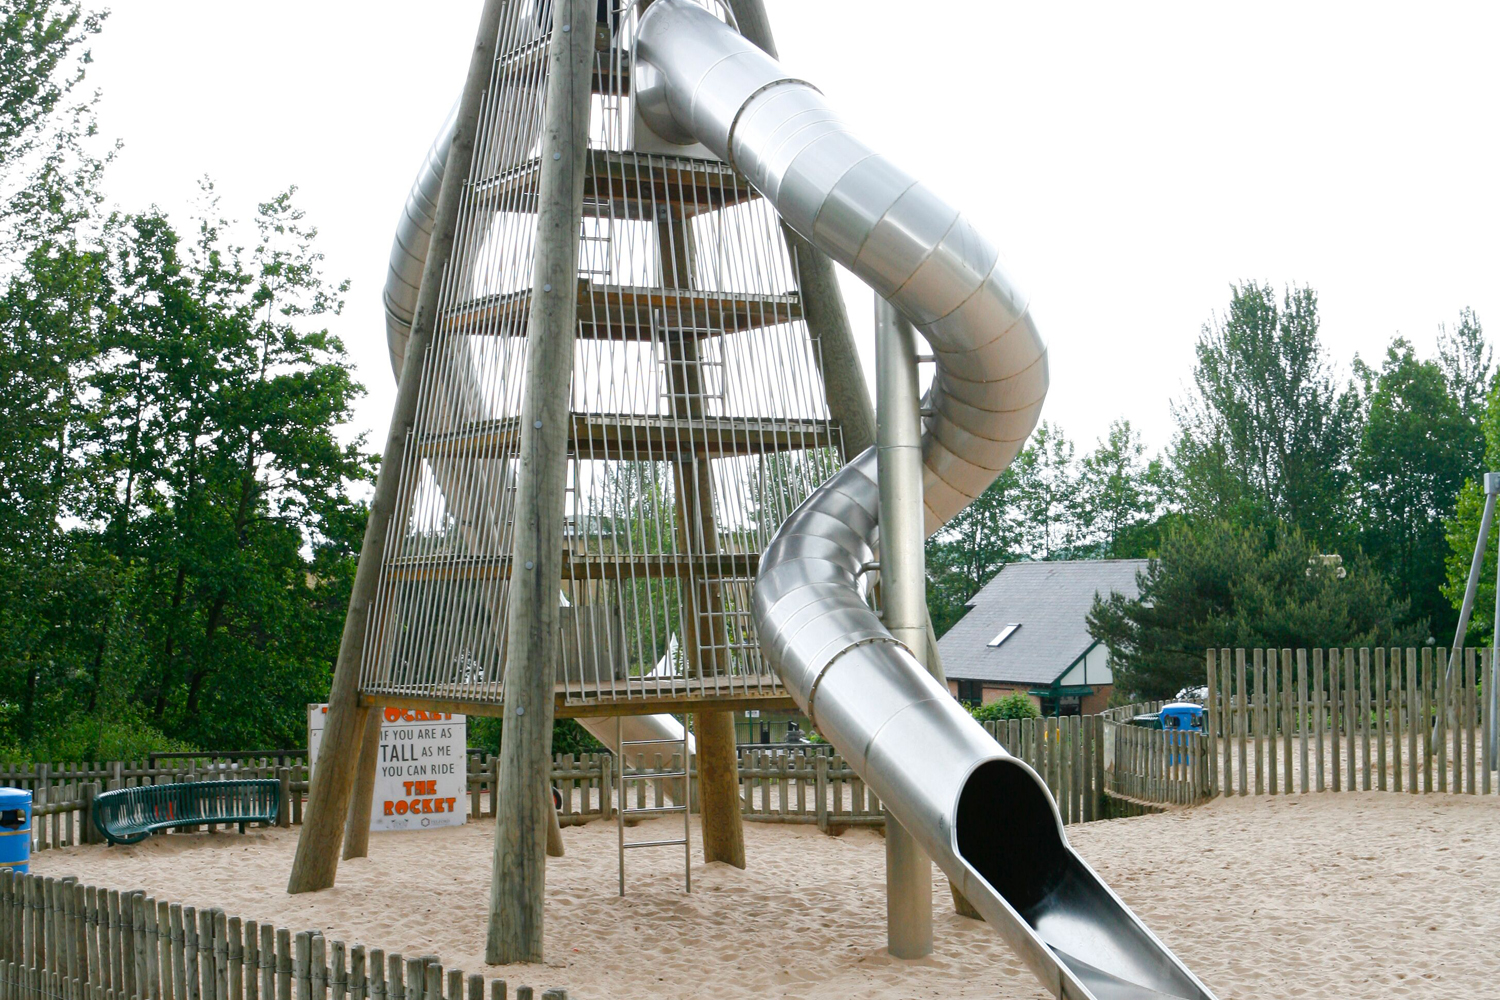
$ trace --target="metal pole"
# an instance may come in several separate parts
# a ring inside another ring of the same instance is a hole
[[[467,180],[473,156],[483,93],[493,66],[502,14],[508,7],[507,0],[485,0],[462,94],[435,214],[432,236],[382,461],[362,543],[330,693],[323,754],[311,778],[306,814],[288,883],[288,893],[315,891],[334,885],[342,838],[369,709],[359,704],[358,679],[370,607],[376,595],[386,539],[393,520],[401,515],[396,509],[407,440],[415,422],[421,373],[433,334],[442,275],[452,255],[463,183]]]
[[[1464,641],[1469,625],[1486,552],[1488,536],[1490,532],[1500,489],[1500,473],[1486,473],[1483,480],[1486,497],[1473,556],[1467,579],[1458,622],[1445,673],[1446,683],[1451,686],[1456,665],[1461,659]],[[1440,712],[1433,724],[1433,739],[1440,742],[1445,732],[1446,713]],[[1497,592],[1496,624],[1500,627],[1500,591]]]
[[[919,662],[925,662],[927,635],[920,407],[914,330],[889,304],[876,295],[877,385],[877,453],[880,505],[880,589],[882,616],[885,627],[911,650]],[[887,929],[889,954],[900,959],[920,958],[932,953],[932,864],[913,836],[886,810]]]
[[[491,965],[543,961],[543,907],[555,667],[560,654],[559,613],[563,548],[570,392],[577,321],[577,259],[592,87],[593,43],[596,4],[591,0],[556,0],[551,38],[540,161],[537,237],[527,331],[528,346],[524,383],[503,687],[504,735],[501,745],[486,962]]]
[[[1485,723],[1489,731],[1489,758],[1484,763],[1488,770],[1497,770],[1497,745],[1500,741],[1500,664],[1497,664],[1496,648],[1500,646],[1500,560],[1497,560],[1496,608],[1494,613],[1489,674],[1485,681]],[[1486,473],[1484,477],[1486,504],[1481,526],[1481,535],[1476,551],[1476,563],[1481,562],[1486,545],[1486,538],[1500,491],[1500,473]],[[1466,591],[1466,604],[1472,605],[1472,594]]]

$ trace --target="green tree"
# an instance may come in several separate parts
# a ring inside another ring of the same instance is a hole
[[[1138,558],[1148,555],[1157,544],[1162,468],[1160,460],[1146,461],[1145,445],[1128,420],[1121,418],[1112,422],[1106,437],[1082,459],[1078,485],[1079,530],[1087,553],[1102,558]]]
[[[101,28],[105,14],[87,10],[78,0],[9,0],[0,6],[0,167],[0,200],[6,207],[0,214],[0,248],[10,269],[46,238],[63,245],[70,244],[98,201],[96,186],[105,161],[88,149],[95,133],[94,110],[97,94],[73,101],[92,58],[86,44]]]
[[[1319,559],[1320,549],[1295,529],[1277,529],[1268,543],[1263,531],[1238,527],[1223,521],[1206,521],[1167,529],[1160,553],[1138,577],[1139,594],[1129,599],[1118,593],[1097,599],[1088,617],[1089,632],[1111,650],[1117,687],[1135,698],[1161,698],[1203,682],[1206,650],[1213,647],[1307,647],[1382,644],[1419,638],[1399,625],[1406,615],[1406,604],[1393,596],[1386,579],[1360,555],[1339,565]]]
[[[302,705],[325,692],[364,516],[348,489],[371,474],[359,444],[339,440],[357,392],[343,348],[318,322],[338,309],[342,288],[321,278],[314,237],[287,194],[261,205],[253,248],[236,248],[217,224],[204,224],[186,247],[165,217],[154,214],[118,219],[105,227],[98,250],[33,253],[0,302],[0,365],[17,374],[0,397],[0,412],[26,433],[0,437],[0,482],[21,498],[0,525],[8,586],[0,615],[0,698],[19,707],[11,741],[26,746],[40,734],[104,732],[96,723],[108,721],[199,743],[300,741]]]
[[[1460,411],[1471,428],[1467,443],[1466,459],[1475,467],[1483,459],[1485,444],[1483,424],[1488,396],[1494,384],[1493,354],[1485,340],[1481,322],[1472,308],[1465,307],[1460,313],[1458,323],[1451,331],[1445,324],[1440,325],[1437,341],[1437,359]]]
[[[1412,618],[1430,621],[1433,631],[1447,641],[1457,618],[1443,593],[1446,549],[1443,521],[1453,517],[1458,490],[1466,477],[1473,475],[1470,419],[1462,412],[1462,388],[1451,383],[1442,364],[1418,359],[1411,344],[1399,338],[1392,343],[1378,372],[1356,363],[1366,382],[1367,409],[1353,466],[1358,486],[1353,499],[1362,549],[1410,603]]]
[[[1014,492],[1023,547],[1030,557],[1036,559],[1068,558],[1075,554],[1080,543],[1079,472],[1073,444],[1058,425],[1043,420],[1013,464],[1016,478]]]
[[[1482,477],[1476,475],[1465,481],[1459,492],[1452,516],[1443,524],[1447,539],[1446,576],[1443,592],[1452,608],[1458,609],[1461,605],[1469,569],[1476,544],[1485,500],[1481,484]],[[1476,596],[1475,609],[1465,641],[1469,646],[1493,641],[1491,617],[1479,609],[1494,608],[1496,599],[1495,586],[1497,547],[1500,542],[1500,530],[1492,527]],[[1483,470],[1500,470],[1500,382],[1490,389],[1482,423],[1485,444]]]
[[[1188,515],[1206,518],[1227,517],[1237,523],[1271,528],[1280,521],[1294,526],[1320,545],[1333,546],[1343,537],[1346,525],[1350,456],[1358,434],[1360,400],[1353,387],[1339,388],[1319,340],[1316,294],[1309,288],[1288,288],[1279,300],[1271,286],[1249,283],[1233,286],[1229,311],[1204,326],[1197,345],[1193,396],[1174,408],[1179,430],[1171,452],[1181,502]]]

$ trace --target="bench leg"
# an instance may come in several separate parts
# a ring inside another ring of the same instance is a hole
[[[242,821],[238,824],[241,835],[244,835],[246,831],[246,823]]]

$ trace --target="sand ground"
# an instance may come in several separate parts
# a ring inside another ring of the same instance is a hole
[[[493,824],[486,820],[444,831],[373,835],[371,858],[343,863],[335,890],[290,898],[283,890],[297,831],[162,836],[130,848],[86,847],[38,854],[31,870],[119,888],[143,888],[163,898],[301,929],[319,928],[331,939],[441,957],[447,965],[536,986],[565,986],[581,1000],[778,997],[917,998],[996,997],[1029,1000],[1046,996],[986,925],[954,916],[942,892],[936,925],[937,953],[920,963],[891,960],[884,952],[883,843],[878,832],[855,829],[831,838],[813,828],[749,824],[746,829],[748,871],[694,862],[692,895],[683,895],[681,853],[673,848],[631,852],[627,896],[617,896],[616,826],[600,822],[563,830],[568,856],[548,863],[547,964],[485,970],[481,960]],[[1494,995],[1500,981],[1500,800],[1456,795],[1331,794],[1233,799],[1166,814],[1070,827],[1070,840],[1111,885],[1220,997],[1443,998]],[[656,819],[629,832],[633,840],[673,834],[674,821]]]

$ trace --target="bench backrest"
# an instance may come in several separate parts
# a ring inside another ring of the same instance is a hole
[[[136,829],[200,822],[228,822],[276,819],[279,809],[279,782],[273,779],[237,779],[228,781],[183,782],[126,788],[102,793],[94,799],[95,814],[101,825],[119,829]]]

